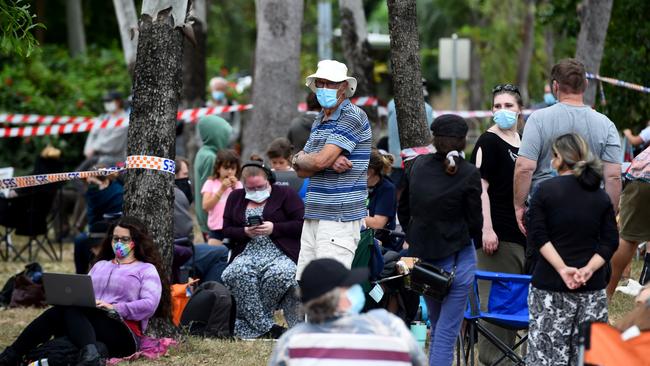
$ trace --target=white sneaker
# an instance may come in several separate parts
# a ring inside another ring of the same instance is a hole
[[[636,297],[639,293],[643,287],[640,283],[632,279],[629,279],[627,285],[625,286],[620,286],[616,287],[616,291],[618,291],[627,295],[633,296]]]

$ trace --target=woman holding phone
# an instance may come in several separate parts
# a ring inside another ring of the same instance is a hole
[[[235,325],[235,336],[246,339],[265,337],[278,338],[286,329],[275,324],[273,314],[276,309],[282,309],[288,325],[292,326],[298,322],[298,313],[299,300],[295,293],[297,283],[295,279],[304,211],[304,204],[296,192],[288,186],[273,185],[275,180],[272,171],[259,162],[255,161],[242,165],[241,177],[244,188],[233,191],[227,201],[224,213],[223,237],[231,239],[229,245],[232,251],[232,262],[222,274],[222,281],[232,293],[236,301],[237,313]]]

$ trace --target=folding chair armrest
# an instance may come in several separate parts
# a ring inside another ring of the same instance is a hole
[[[475,278],[482,280],[503,281],[507,281],[523,283],[530,283],[533,276],[527,275],[494,272],[477,270],[475,273]]]

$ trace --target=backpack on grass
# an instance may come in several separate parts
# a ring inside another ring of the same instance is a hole
[[[181,318],[180,323],[182,327],[187,327],[190,334],[207,337],[225,338],[233,336],[235,317],[235,307],[234,300],[230,292],[221,284],[215,281],[207,281],[200,285],[191,297],[184,309]]]

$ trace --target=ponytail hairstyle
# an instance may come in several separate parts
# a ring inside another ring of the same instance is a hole
[[[458,162],[462,159],[461,152],[464,151],[466,144],[466,137],[461,137],[439,136],[434,136],[433,140],[433,144],[438,154],[445,155],[444,165],[444,169],[447,175],[456,175],[458,168]]]
[[[585,189],[592,191],[600,188],[603,174],[601,161],[592,155],[587,144],[580,135],[572,133],[563,135],[557,138],[552,147],[553,153],[555,157],[561,157],[562,161],[562,165],[559,170],[563,169],[561,168],[572,170],[580,185]]]
[[[371,150],[368,169],[369,170],[373,171],[375,175],[380,176],[385,176],[390,174],[394,160],[393,156],[378,149],[374,148]]]

